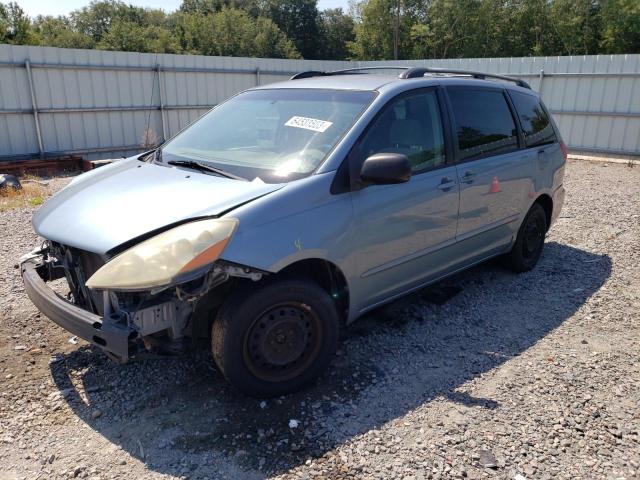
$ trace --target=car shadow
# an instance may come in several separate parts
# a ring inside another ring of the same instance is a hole
[[[98,350],[86,345],[51,364],[51,374],[77,416],[113,443],[145,462],[149,469],[168,474],[202,478],[211,476],[258,477],[280,473],[320,456],[357,435],[379,427],[435,399],[443,397],[467,407],[494,409],[499,404],[491,398],[477,398],[464,391],[464,384],[527,350],[574,314],[610,276],[612,264],[608,255],[598,255],[558,243],[548,243],[540,262],[534,271],[519,275],[506,272],[494,262],[488,262],[366,315],[346,329],[338,355],[331,368],[313,387],[290,396],[262,401],[246,397],[231,388],[214,366],[208,351],[197,351],[181,357],[147,359],[122,366],[113,364]],[[79,381],[83,388],[73,388]]]

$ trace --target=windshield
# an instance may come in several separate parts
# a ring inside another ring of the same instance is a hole
[[[244,92],[215,108],[164,146],[160,152],[163,162],[178,162],[193,161],[210,165],[235,175],[251,180],[258,179],[267,183],[282,183],[307,176],[317,168],[340,139],[344,135],[374,98],[375,93],[370,91],[350,91],[307,89],[267,89]]]

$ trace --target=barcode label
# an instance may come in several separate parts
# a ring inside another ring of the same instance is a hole
[[[289,119],[285,124],[286,126],[306,129],[318,132],[325,132],[332,124],[332,122],[325,121],[306,117],[294,116]]]

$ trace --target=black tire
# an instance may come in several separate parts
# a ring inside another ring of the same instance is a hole
[[[237,291],[221,306],[212,327],[212,352],[216,363],[229,382],[245,394],[260,398],[267,398],[291,393],[311,384],[327,368],[334,356],[338,344],[340,327],[338,315],[334,303],[328,294],[314,282],[304,279],[286,279],[288,280],[262,282]]]
[[[520,228],[515,242],[510,252],[504,256],[504,260],[505,266],[511,270],[517,273],[528,271],[532,269],[537,263],[543,250],[545,237],[547,226],[546,213],[542,206],[538,203],[534,203],[525,217]]]

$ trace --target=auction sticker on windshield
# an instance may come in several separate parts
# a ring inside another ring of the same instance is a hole
[[[292,116],[285,124],[286,126],[306,129],[318,132],[325,132],[332,124],[332,122],[324,121],[323,120],[304,117],[296,116]]]

